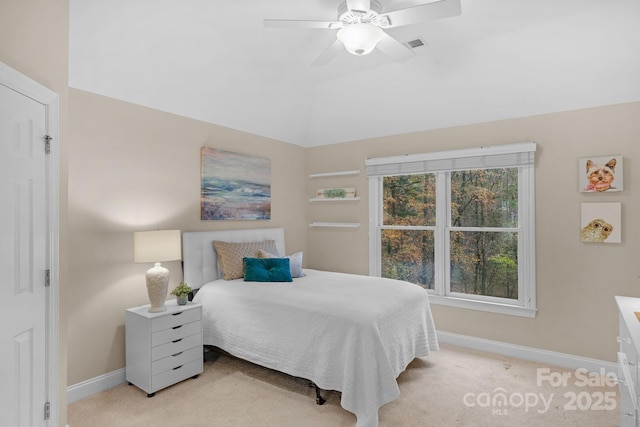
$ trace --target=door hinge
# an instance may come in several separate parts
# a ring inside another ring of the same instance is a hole
[[[44,408],[44,418],[45,420],[49,420],[50,418],[50,402],[46,402]]]
[[[45,286],[50,286],[51,282],[51,273],[50,269],[46,269],[45,272]]]
[[[48,135],[46,135],[44,136],[45,144],[45,154],[50,154],[51,150],[51,143],[52,137]]]

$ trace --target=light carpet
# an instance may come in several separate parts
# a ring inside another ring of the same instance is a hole
[[[441,345],[441,350],[427,357],[414,360],[398,379],[401,395],[397,400],[383,406],[379,412],[379,427],[524,426],[579,426],[616,427],[620,419],[617,387],[611,381],[602,377],[448,345]],[[331,391],[322,392],[327,401],[323,406],[316,405],[314,389],[307,382],[224,355],[207,359],[203,373],[197,379],[190,379],[158,392],[150,399],[138,388],[124,384],[68,405],[68,427],[187,427],[263,427],[267,426],[290,427],[354,427],[356,417],[340,406],[340,393]]]

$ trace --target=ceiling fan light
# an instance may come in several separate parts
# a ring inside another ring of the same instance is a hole
[[[357,56],[366,55],[372,51],[383,36],[383,30],[378,26],[368,23],[356,23],[344,27],[339,30],[337,34],[337,39],[343,43],[347,51]]]

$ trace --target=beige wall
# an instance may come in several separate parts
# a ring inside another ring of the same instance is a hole
[[[368,211],[367,182],[364,166],[365,158],[531,141],[537,142],[536,166],[537,318],[529,319],[440,306],[433,306],[436,326],[439,330],[608,361],[616,360],[617,318],[613,295],[640,296],[640,225],[637,220],[640,215],[640,179],[636,162],[640,160],[640,102],[605,107],[474,125],[313,148],[308,150],[310,173],[356,169],[364,171],[356,177],[308,180],[308,198],[321,186],[355,186],[363,199],[352,204],[310,204],[309,220],[361,222],[362,226],[356,230],[312,229],[309,234],[308,267],[359,273],[368,273]],[[586,244],[579,241],[581,202],[623,202],[623,244]],[[585,156],[624,155],[624,191],[620,193],[588,194],[578,192],[578,159]]]
[[[1,0],[0,5],[0,61],[6,64],[55,92],[59,95],[60,111],[60,140],[52,142],[59,144],[60,180],[59,184],[60,198],[60,222],[59,226],[60,238],[60,281],[59,352],[58,356],[59,366],[59,426],[66,426],[67,349],[66,344],[67,340],[65,302],[67,275],[67,241],[66,213],[67,171],[66,162],[68,129],[67,124],[67,107],[68,103],[67,88],[68,36],[68,0]]]
[[[68,359],[69,365],[68,381],[70,385],[122,368],[125,364],[124,331],[124,309],[148,303],[144,274],[151,265],[133,263],[133,231],[158,229],[203,230],[286,226],[286,244],[288,251],[306,251],[307,225],[305,215],[306,174],[305,151],[300,147],[169,114],[77,90],[70,89],[69,202],[69,238],[70,290],[67,303],[69,323]],[[272,159],[272,219],[268,221],[200,221],[200,149],[203,145]],[[162,263],[171,270],[171,289],[183,278],[180,262]]]

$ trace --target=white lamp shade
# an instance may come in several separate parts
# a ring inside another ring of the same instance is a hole
[[[383,30],[378,26],[368,23],[356,23],[344,27],[339,30],[337,34],[337,39],[341,41],[347,50],[354,55],[365,55],[371,52],[376,46],[384,34]]]
[[[181,259],[181,234],[180,230],[157,230],[155,231],[150,231],[134,232],[134,261],[139,263],[146,262],[157,262],[179,260]]]

